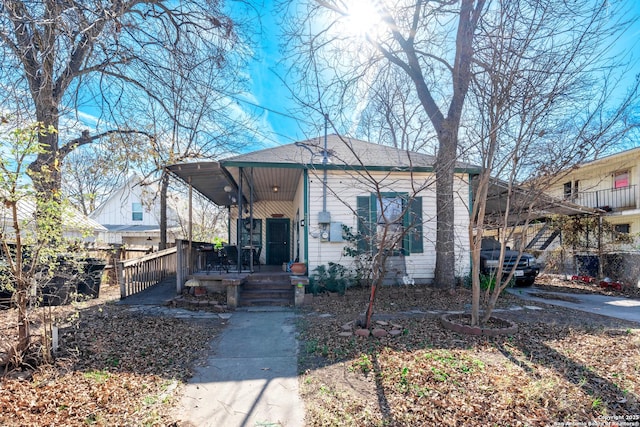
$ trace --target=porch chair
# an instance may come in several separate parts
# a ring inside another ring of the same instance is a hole
[[[228,263],[231,265],[238,267],[238,250],[237,246],[233,245],[224,246],[224,249]],[[248,265],[248,261],[247,257],[242,254],[241,263],[241,268]]]
[[[214,250],[206,253],[206,261],[207,275],[210,270],[217,271],[222,275],[223,268],[227,274],[229,272],[228,259],[217,251],[218,250]]]

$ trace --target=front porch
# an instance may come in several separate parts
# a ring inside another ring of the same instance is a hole
[[[247,262],[240,261],[239,265],[233,258],[227,258],[221,248],[208,250],[208,244],[199,242],[177,241],[177,265],[181,267],[178,271],[176,282],[178,295],[188,288],[190,293],[226,293],[226,304],[229,309],[250,306],[299,306],[303,304],[306,285],[308,284],[308,277],[298,276],[286,271],[282,265],[264,265],[251,259],[250,253]],[[212,255],[217,254],[214,261]]]
[[[185,286],[193,289],[192,293],[204,295],[208,293],[226,293],[226,301],[228,309],[235,309],[239,307],[264,306],[300,307],[304,302],[305,289],[309,282],[308,277],[295,276],[288,272],[279,271],[271,265],[258,272],[233,273],[219,272],[198,272],[188,275]]]
[[[260,271],[239,273],[220,271],[215,272],[207,271],[197,271],[187,276],[186,287],[191,288],[194,294],[199,293],[204,296],[208,293],[226,293],[226,304],[229,309],[235,309],[239,307],[258,306],[290,306],[297,307],[303,304],[306,285],[308,284],[308,277],[294,276],[289,272],[284,272],[274,266],[263,266]]]

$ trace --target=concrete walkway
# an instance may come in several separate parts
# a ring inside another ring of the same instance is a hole
[[[174,276],[154,286],[121,300],[116,304],[130,306],[129,310],[150,315],[171,316],[188,319],[213,318],[225,319],[228,323],[220,335],[213,340],[204,363],[196,368],[193,376],[183,390],[174,414],[180,426],[209,427],[262,426],[300,427],[304,425],[304,407],[298,391],[297,366],[298,345],[295,333],[295,312],[291,309],[280,307],[262,307],[239,309],[231,313],[216,313],[167,307],[166,303],[176,296]]]
[[[278,307],[273,309],[265,308],[238,310],[232,314],[224,331],[212,342],[210,352],[205,364],[197,368],[193,377],[185,387],[175,415],[182,424],[201,427],[270,426],[300,427],[304,425],[304,407],[298,391],[297,366],[297,341],[295,335],[295,315],[292,310]]]
[[[526,288],[507,288],[508,292],[523,299],[540,303],[550,304],[611,317],[640,323],[640,300],[633,299],[622,297],[612,297],[603,295],[570,293],[551,292],[539,289],[534,286]],[[536,296],[543,294],[544,298]],[[559,299],[554,299],[555,295]]]

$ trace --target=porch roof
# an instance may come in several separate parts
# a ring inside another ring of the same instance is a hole
[[[167,166],[167,170],[172,174],[187,184],[191,184],[193,188],[205,197],[220,206],[225,206],[233,204],[231,198],[233,194],[237,194],[237,188],[233,179],[229,174],[227,170],[222,167],[219,162],[211,161],[204,162],[182,163]],[[225,191],[225,187],[232,187],[230,192]]]

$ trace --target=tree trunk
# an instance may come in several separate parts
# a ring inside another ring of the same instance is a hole
[[[30,327],[27,310],[28,306],[28,289],[26,289],[24,284],[20,284],[19,288],[16,292],[17,319],[18,325],[18,340],[16,346],[16,355],[22,355],[29,348],[31,335],[30,334]]]
[[[28,174],[32,181],[36,192],[36,219],[38,223],[47,225],[46,239],[47,243],[56,244],[62,240],[62,213],[60,209],[62,180],[61,171],[62,159],[59,150],[59,140],[57,131],[59,122],[56,110],[49,115],[37,114],[43,130],[38,137],[41,150],[34,161],[28,167]],[[45,238],[39,234],[38,238],[40,242],[45,242]],[[56,132],[45,131],[50,127],[56,128]]]
[[[454,208],[453,185],[456,155],[457,139],[455,132],[445,131],[439,134],[439,149],[436,162],[436,193],[437,215],[436,257],[435,280],[435,286],[444,289],[453,288],[455,284],[455,257]]]

